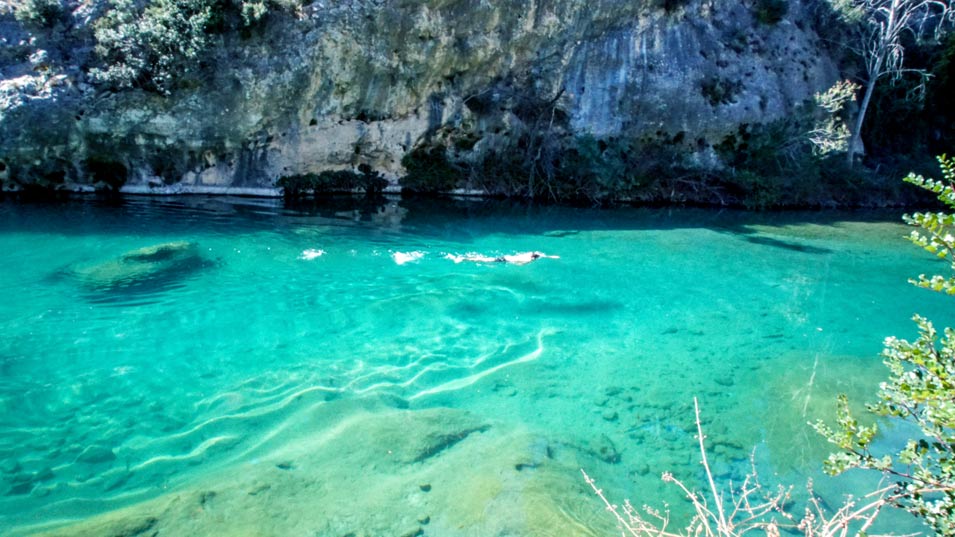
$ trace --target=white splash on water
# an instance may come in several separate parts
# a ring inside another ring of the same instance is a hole
[[[396,252],[392,253],[392,257],[395,263],[399,265],[405,264],[409,262],[416,261],[424,257],[425,253],[420,251],[414,251],[410,252]]]
[[[319,257],[323,256],[326,252],[320,249],[305,249],[301,254],[298,259],[307,260],[312,260]]]

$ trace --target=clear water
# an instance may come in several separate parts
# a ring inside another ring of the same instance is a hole
[[[371,210],[290,211],[271,201],[188,198],[169,201],[81,202],[59,205],[0,203],[0,534],[58,532],[68,535],[612,535],[614,528],[578,473],[585,467],[614,498],[658,505],[669,501],[676,519],[682,512],[678,496],[658,479],[667,470],[698,486],[701,475],[694,447],[692,401],[699,398],[717,478],[736,481],[747,471],[752,450],[764,481],[801,485],[810,477],[831,503],[868,485],[863,477],[825,478],[819,466],[828,449],[805,422],[832,415],[833,397],[843,391],[859,401],[871,399],[885,372],[878,354],[885,335],[913,336],[910,318],[916,310],[942,324],[954,323],[950,302],[906,284],[907,277],[945,269],[907,243],[898,212],[749,214],[729,211],[540,209],[477,202],[413,205],[397,201]],[[524,265],[455,263],[443,256],[475,252],[493,256],[532,250],[561,256]],[[193,244],[188,262],[122,263],[129,252],[166,243]],[[414,252],[422,255],[399,265],[395,254]]]

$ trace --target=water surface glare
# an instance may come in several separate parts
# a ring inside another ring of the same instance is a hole
[[[667,470],[695,485],[701,476],[694,444],[692,398],[700,398],[714,468],[721,481],[742,479],[752,453],[764,479],[801,485],[810,477],[830,502],[867,485],[858,475],[832,481],[819,472],[827,448],[805,422],[831,416],[836,393],[870,401],[885,373],[879,354],[884,336],[913,337],[912,313],[919,312],[943,326],[955,323],[949,301],[905,283],[909,277],[946,269],[908,243],[897,211],[760,214],[696,210],[586,210],[472,202],[418,203],[391,201],[376,207],[292,211],[263,200],[187,198],[58,204],[0,203],[0,477],[0,534],[95,535],[614,535],[613,525],[579,475],[582,466],[615,498],[658,505],[667,500],[680,515],[679,497],[658,479]],[[493,257],[534,250],[557,256],[522,265],[454,261],[445,257],[475,253]]]

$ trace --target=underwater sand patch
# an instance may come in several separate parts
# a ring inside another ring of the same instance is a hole
[[[582,454],[510,425],[489,421],[464,411],[443,408],[419,410],[370,409],[347,402],[325,405],[318,422],[333,414],[340,416],[309,435],[293,434],[294,442],[285,442],[229,468],[198,478],[178,491],[44,533],[50,536],[152,535],[219,535],[242,536],[328,535],[333,536],[431,535],[454,536],[516,535],[607,535],[612,526],[576,474]]]

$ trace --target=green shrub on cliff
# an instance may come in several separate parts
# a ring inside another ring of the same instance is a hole
[[[893,453],[884,453],[872,446],[879,430],[877,426],[860,425],[852,415],[845,396],[840,396],[838,426],[834,429],[821,422],[815,424],[816,429],[840,450],[829,457],[825,468],[834,475],[850,469],[866,469],[882,473],[888,481],[895,483],[892,498],[894,504],[925,520],[940,535],[955,535],[955,389],[955,329],[944,328],[941,338],[931,322],[920,316],[915,316],[920,336],[913,342],[890,337],[886,339],[883,356],[890,371],[889,381],[881,383],[877,402],[867,408],[878,415],[895,417],[915,426],[919,432]],[[920,227],[909,236],[912,242],[949,263],[950,271],[955,272],[955,214],[937,213],[915,213],[905,218],[908,223]],[[940,160],[944,181],[936,181],[911,174],[904,180],[934,193],[950,209],[955,209],[955,161],[942,156]],[[920,287],[955,296],[955,276],[920,276],[910,282]]]
[[[757,0],[754,7],[754,14],[757,20],[762,24],[773,25],[779,23],[788,12],[788,0]]]
[[[175,87],[176,79],[197,69],[199,56],[208,44],[207,31],[213,22],[215,0],[155,0],[140,12],[131,0],[112,0],[112,9],[95,24],[96,50],[106,67],[91,70],[94,80],[120,88],[137,87],[168,95]]]
[[[407,173],[402,179],[402,186],[412,192],[429,193],[447,192],[459,187],[463,179],[463,173],[460,167],[451,162],[443,148],[438,147],[434,148],[416,148],[402,158],[402,164],[405,168]]]
[[[301,4],[300,0],[232,0],[231,4],[227,1],[225,5],[219,7],[233,8],[239,13],[243,26],[248,27],[253,26],[262,21],[271,10],[280,10],[293,11],[298,9]]]
[[[201,67],[203,56],[209,48],[212,34],[243,29],[261,22],[273,10],[296,11],[300,6],[300,0],[152,0],[144,4],[130,0],[111,0],[111,9],[93,25],[96,42],[95,49],[104,66],[90,70],[94,80],[119,88],[135,87],[166,95],[197,74]],[[33,2],[51,2],[57,0],[29,0]]]
[[[277,181],[276,186],[282,188],[284,197],[289,200],[300,200],[310,195],[317,199],[324,195],[339,193],[354,193],[358,191],[362,192],[368,197],[373,198],[379,196],[387,185],[388,181],[366,164],[358,165],[358,171],[348,170],[326,171],[288,176],[284,176]]]
[[[52,27],[63,18],[66,11],[61,0],[23,0],[14,6],[14,13],[17,20],[24,23],[45,27]]]

